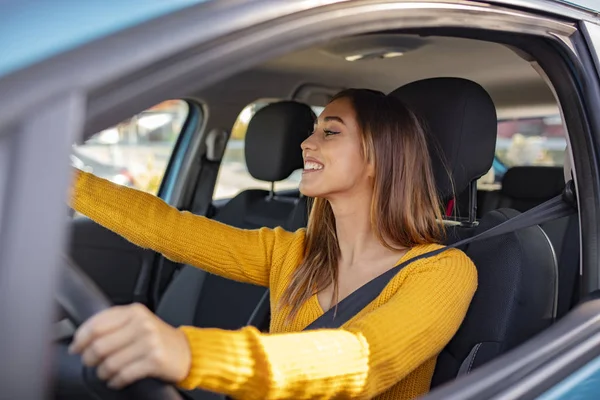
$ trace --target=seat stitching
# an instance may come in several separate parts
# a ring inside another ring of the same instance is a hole
[[[467,372],[468,373],[471,371],[474,361],[480,348],[482,344],[483,343],[478,343],[476,346],[475,352],[472,359],[471,359]]]

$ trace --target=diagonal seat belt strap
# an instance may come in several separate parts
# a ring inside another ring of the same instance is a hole
[[[562,194],[545,202],[496,226],[477,235],[452,244],[450,247],[459,247],[472,242],[482,240],[536,225],[540,225],[546,222],[564,217],[572,214],[576,212],[575,208],[564,200]]]

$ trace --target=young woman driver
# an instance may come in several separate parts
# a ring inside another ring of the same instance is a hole
[[[70,350],[81,355],[85,364],[97,367],[98,376],[117,389],[143,377],[155,377],[187,389],[199,388],[245,399],[368,398],[411,399],[428,392],[438,354],[454,335],[465,315],[477,285],[476,268],[470,259],[456,248],[413,262],[401,270],[372,303],[339,329],[301,330],[365,283],[406,260],[440,248],[443,234],[442,218],[424,132],[414,115],[397,99],[372,90],[354,89],[339,93],[322,112],[313,132],[301,146],[305,162],[300,191],[314,200],[307,228],[293,233],[278,229],[241,230],[173,208],[154,196],[120,186],[82,172],[76,172],[72,207],[139,246],[158,251],[173,261],[199,266],[209,272],[236,280],[270,287],[272,316],[269,335],[250,327],[234,331],[167,325],[142,305],[117,306],[95,315],[78,329]]]

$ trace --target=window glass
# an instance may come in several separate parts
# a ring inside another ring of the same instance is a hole
[[[132,187],[153,194],[157,194],[177,139],[188,116],[189,110],[188,104],[182,100],[168,100],[148,109],[117,125],[97,133],[91,137],[83,144],[73,146],[71,157],[71,162],[75,167],[89,172],[118,184]]]
[[[239,115],[233,126],[230,139],[224,153],[217,180],[213,197],[215,200],[231,198],[244,190],[252,188],[269,190],[271,187],[271,183],[257,180],[250,175],[246,166],[244,150],[244,141],[248,125],[251,119],[258,110],[275,101],[271,99],[257,101],[245,107]],[[301,170],[297,170],[286,179],[275,183],[275,190],[297,189],[301,179]],[[319,107],[315,106],[311,108],[318,115],[323,111],[324,107]]]
[[[498,159],[507,167],[527,165],[554,166],[563,166],[566,144],[564,127],[559,114],[545,117],[507,120],[500,121],[498,125],[498,135],[496,153]]]
[[[566,133],[560,115],[551,115],[543,117],[512,119],[501,120],[498,124],[498,134],[496,146],[496,158],[490,171],[478,181],[478,188],[485,190],[491,190],[498,189],[502,177],[508,168],[516,166],[562,166],[564,162],[566,143]]]

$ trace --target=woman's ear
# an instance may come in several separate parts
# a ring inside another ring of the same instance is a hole
[[[373,161],[371,161],[367,163],[367,177],[371,178],[375,178],[375,166]]]

